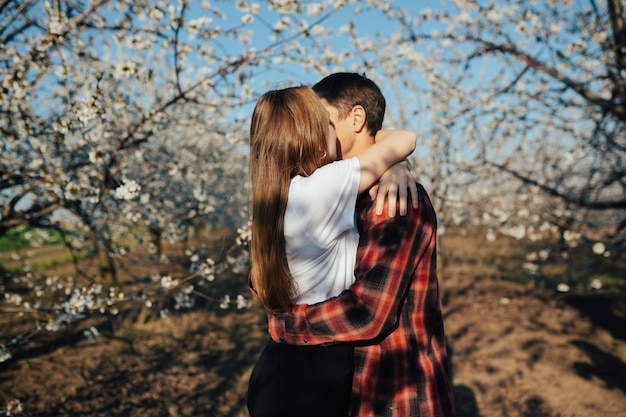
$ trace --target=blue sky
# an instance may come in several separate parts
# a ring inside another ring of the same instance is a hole
[[[379,11],[369,11],[355,16],[353,13],[355,6],[349,5],[334,13],[321,24],[325,27],[338,28],[352,21],[356,24],[356,33],[363,35],[373,35],[378,32],[388,34],[398,29],[398,23],[387,20]],[[270,10],[265,2],[257,2],[261,7],[261,12],[258,19],[254,22],[253,27],[255,34],[254,40],[251,46],[257,49],[261,49],[272,43],[269,39],[270,31],[261,21],[261,19],[272,25],[278,20],[279,16],[276,12]],[[211,5],[217,9],[225,11],[229,17],[228,22],[220,21],[215,23],[223,27],[239,26],[242,13],[234,8],[234,2],[228,1],[210,1]],[[394,6],[398,6],[409,9],[417,14],[423,7],[437,7],[440,2],[432,2],[421,0],[399,0],[391,2]],[[317,81],[318,74],[311,74],[297,73],[298,69],[294,68],[290,75],[303,77],[298,82],[309,84]],[[332,40],[337,49],[340,50],[348,47],[349,43],[346,37],[338,37]],[[193,17],[197,16],[210,15],[199,7],[201,2],[195,2],[192,13]],[[278,81],[285,78],[278,70],[276,74],[265,74],[270,81],[274,78]],[[233,42],[227,42],[224,46],[240,49],[240,45]],[[303,16],[309,23],[316,21],[321,16],[313,17]],[[304,2],[305,5],[316,1]]]
[[[337,29],[345,25],[349,22],[354,22],[357,34],[361,36],[373,36],[377,33],[388,35],[398,30],[399,26],[397,22],[390,21],[378,10],[365,12],[355,15],[353,9],[363,6],[351,4],[333,13],[328,19],[322,22],[323,27]],[[301,84],[311,85],[318,81],[324,74],[304,71],[299,65],[288,64],[270,65],[252,68],[257,91],[261,92],[284,85]],[[261,50],[274,42],[270,40],[271,31],[263,21],[270,25],[276,24],[281,15],[269,9],[266,2],[257,1],[261,8],[261,12],[256,18],[251,28],[255,34],[251,47]],[[222,28],[236,27],[241,25],[241,17],[245,14],[236,9],[233,1],[218,0],[209,2],[213,8],[226,12],[229,18],[225,21],[214,17],[213,24],[218,25]],[[427,7],[432,8],[441,7],[440,1],[408,0],[399,0],[392,2],[394,7],[401,7],[412,11],[414,15],[419,15],[420,10]],[[220,38],[215,41],[222,44],[224,52],[233,55],[238,55],[241,51],[242,46],[240,42],[233,40]],[[212,17],[211,12],[200,7],[201,1],[192,2],[192,10],[188,16],[188,20],[203,16]],[[350,41],[345,35],[334,38],[330,41],[335,50],[339,51],[350,48]],[[295,24],[303,19],[310,23],[315,22],[324,15],[310,17],[305,14],[293,18]],[[344,70],[349,70],[345,66],[329,69],[329,72]],[[246,114],[252,109],[242,108],[242,113]],[[316,1],[302,2],[306,4],[316,3]]]

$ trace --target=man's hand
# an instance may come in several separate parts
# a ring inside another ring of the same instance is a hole
[[[376,214],[382,215],[386,196],[389,204],[388,209],[388,217],[395,217],[398,203],[399,205],[399,214],[402,216],[406,215],[408,207],[408,196],[410,193],[411,199],[411,203],[414,208],[418,208],[418,198],[416,184],[416,180],[409,169],[409,165],[407,161],[402,161],[393,166],[383,174],[378,184],[372,187],[369,192],[372,199],[376,199]]]

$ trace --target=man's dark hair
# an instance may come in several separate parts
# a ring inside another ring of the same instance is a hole
[[[386,105],[386,101],[379,87],[371,80],[362,75],[355,73],[339,72],[327,76],[321,80],[312,87],[319,97],[325,99],[329,104],[337,109],[339,119],[344,119],[350,112],[354,106],[359,105],[363,107],[366,113],[367,123],[367,127],[370,133],[374,136],[382,127]]]

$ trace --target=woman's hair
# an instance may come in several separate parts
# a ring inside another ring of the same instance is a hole
[[[266,92],[258,101],[252,115],[250,131],[250,174],[252,197],[251,282],[266,310],[286,309],[292,304],[297,292],[292,278],[289,273],[285,255],[284,216],[287,203],[290,180],[297,175],[307,176],[324,164],[329,126],[329,116],[318,97],[310,87],[301,86]]]

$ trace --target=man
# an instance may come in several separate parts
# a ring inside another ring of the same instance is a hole
[[[380,416],[407,417],[447,417],[456,415],[448,370],[442,313],[436,270],[436,216],[428,196],[422,186],[417,184],[418,206],[400,207],[401,216],[390,217],[375,208],[375,204],[366,192],[357,199],[357,221],[360,237],[355,270],[356,282],[339,296],[315,305],[295,305],[288,311],[269,316],[269,331],[274,341],[296,345],[316,345],[345,342],[354,343],[354,373],[351,402],[351,415],[362,417]],[[385,99],[374,82],[357,74],[337,73],[324,78],[313,87],[322,100],[336,129],[342,158],[354,156],[374,143],[374,135],[381,128],[385,110]]]

